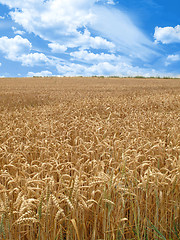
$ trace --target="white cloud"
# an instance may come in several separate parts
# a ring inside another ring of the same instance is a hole
[[[29,32],[32,32],[39,36],[43,39],[59,45],[49,45],[52,46],[52,51],[62,51],[60,46],[64,46],[63,50],[67,47],[71,48],[76,47],[83,49],[97,48],[106,49],[112,51],[116,49],[124,54],[133,58],[146,58],[154,52],[150,49],[152,44],[142,32],[133,22],[128,15],[119,10],[117,10],[113,7],[109,8],[102,4],[98,5],[96,4],[97,0],[54,0],[48,1],[38,0],[19,0],[15,1],[9,0],[0,0],[0,3],[7,4],[10,8],[14,8],[17,10],[12,10],[10,14],[13,20]],[[111,0],[107,0],[106,5],[114,2]],[[85,27],[84,31],[79,30],[83,27]],[[86,29],[92,29],[91,33]],[[96,34],[92,36],[92,30]]]
[[[2,65],[2,63],[0,63],[0,68]]]
[[[52,45],[50,42],[50,48],[52,47],[52,52],[59,52],[64,49],[68,47],[72,48],[76,47],[87,48],[100,48],[111,49],[115,47],[115,45],[107,40],[100,36],[92,37],[90,33],[86,28],[84,32],[80,32],[78,29],[85,26],[92,25],[95,21],[96,17],[92,9],[93,5],[97,0],[77,0],[79,1],[71,0],[61,0],[63,1],[56,0],[46,1],[48,2],[39,1],[35,5],[35,0],[31,0],[27,1],[24,0],[15,2],[0,0],[0,2],[6,4],[10,7],[19,8],[21,11],[16,10],[11,12],[10,14],[13,20],[17,23],[23,26],[26,31],[35,33],[45,40],[52,42]],[[60,45],[64,47],[62,49]]]
[[[97,0],[95,1],[103,4],[115,5],[115,4],[114,0]]]
[[[176,43],[180,43],[180,25],[177,25],[177,26],[173,28],[174,27],[163,27],[165,28],[157,27],[155,28],[154,39],[155,37],[155,42],[162,42],[164,44]]]
[[[37,73],[32,72],[28,72],[28,75],[26,76],[30,77],[37,76],[43,76],[41,77],[47,76],[51,76],[52,74],[52,72],[45,70],[47,71],[35,72]]]
[[[18,35],[13,38],[9,38],[5,36],[0,38],[0,51],[2,51],[5,55],[6,58],[11,60],[14,61],[18,60],[19,56],[23,55],[21,54],[26,54],[30,51],[32,46],[28,39],[22,38],[22,37]]]
[[[115,49],[115,45],[111,42],[107,40],[104,38],[98,36],[92,37],[90,33],[86,28],[83,34],[78,34],[78,36],[74,43],[76,44],[73,46],[78,46],[82,49],[86,49],[90,48],[97,49],[106,49],[113,50]]]
[[[115,5],[115,4],[113,0],[108,0],[107,3],[111,5]]]
[[[139,28],[135,26],[135,25],[129,16],[122,11],[118,10],[114,8],[108,8],[104,6],[94,6],[93,11],[96,16],[96,22],[91,26],[94,30],[104,37],[108,39],[116,45],[116,49],[125,55],[131,58],[139,58],[145,60],[150,56],[156,53],[152,49],[152,43],[143,33]]]
[[[12,30],[15,32],[13,33],[17,35],[21,35],[25,34],[25,32],[21,30],[18,30],[14,27],[12,27]]]
[[[49,42],[48,46],[52,53],[63,53],[64,60],[58,58],[47,56],[42,53],[31,53],[32,48],[30,42],[26,39],[30,45],[29,49],[21,52],[8,49],[6,50],[0,46],[0,50],[4,52],[6,58],[22,62],[23,66],[46,65],[50,65],[56,67],[60,75],[121,75],[125,76],[130,75],[139,75],[151,73],[148,69],[138,68],[130,64],[137,59],[146,60],[152,56],[155,52],[152,48],[153,44],[135,24],[129,15],[120,10],[116,9],[112,6],[106,6],[115,4],[113,0],[102,0],[96,5],[97,0],[38,0],[18,0],[14,1],[10,0],[0,0],[0,3],[6,4],[11,10],[10,15],[14,21],[23,27],[27,32],[32,33]],[[14,28],[14,32],[19,31]],[[19,36],[22,40],[23,38]]]
[[[174,61],[180,61],[180,55],[176,54],[174,55],[169,55],[167,58],[167,60]]]
[[[52,41],[59,39],[59,37],[66,37],[66,41],[70,36],[70,38],[74,37],[77,33],[77,28],[85,25],[93,20],[93,15],[91,12],[91,8],[95,1],[96,0],[77,0],[79,1],[71,0],[53,0],[45,2],[41,0],[37,1],[38,0],[26,0],[16,1],[6,0],[0,0],[0,2],[5,4],[12,8],[20,9],[21,11],[16,10],[11,12],[11,15],[14,20],[25,28],[28,32],[33,32],[38,35],[44,39]]]
[[[166,59],[165,66],[167,66],[173,63],[174,62],[180,61],[180,55],[178,54],[174,54],[176,55],[169,55]]]
[[[67,50],[67,48],[74,48],[78,47],[81,49],[87,49],[91,48],[96,49],[107,49],[110,51],[114,51],[115,49],[115,44],[109,41],[104,38],[98,36],[92,37],[90,32],[86,29],[85,29],[83,33],[78,32],[76,33],[76,37],[73,38],[73,40],[69,40],[63,43],[64,44],[59,44],[58,42],[54,42],[47,45],[52,49],[52,53],[53,52],[59,53]],[[58,41],[60,41],[59,39]]]
[[[68,48],[64,45],[61,45],[57,43],[51,43],[49,44],[48,45],[50,49],[51,47],[52,52],[55,53],[61,53],[66,51],[67,49]]]
[[[23,55],[19,57],[19,59],[22,63],[23,66],[31,66],[40,65],[42,63],[50,63],[49,59],[42,53],[31,53],[29,54],[23,54]]]
[[[0,16],[0,20],[2,20],[6,18],[4,16]]]
[[[115,54],[104,54],[106,53],[94,54],[93,52],[89,52],[85,50],[81,50],[79,51],[78,51],[70,53],[70,57],[71,55],[75,60],[79,60],[87,62],[92,62],[96,61],[99,62],[104,61],[102,62],[107,61],[116,61],[122,57],[118,56],[115,56]]]
[[[114,75],[119,76],[133,76],[142,75],[147,77],[154,76],[159,76],[160,74],[153,69],[145,69],[137,67],[135,67],[130,64],[129,64],[122,62],[111,64],[113,63],[105,62],[99,62],[101,63],[90,65],[90,66],[79,64],[72,63],[68,63],[63,65],[60,64],[56,66],[57,69],[60,76],[91,76],[95,75],[99,76],[103,75],[104,76],[110,76]]]
[[[44,63],[50,63],[51,61],[42,53],[30,53],[32,46],[28,39],[22,37],[18,35],[13,38],[4,37],[0,38],[0,51],[2,51],[5,55],[6,58],[12,61],[17,61],[22,62],[22,65],[25,66],[33,66],[38,65]]]

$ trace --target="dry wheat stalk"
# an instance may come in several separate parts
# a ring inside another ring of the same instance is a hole
[[[179,80],[153,79],[144,80],[130,79],[103,79],[97,78],[85,79],[81,78],[69,79],[25,79],[0,81],[0,117],[1,121],[0,130],[0,238],[30,240],[57,239],[88,239],[153,239],[157,238],[149,222],[167,238],[176,239],[179,233],[180,215],[180,160],[179,156],[180,146],[178,115],[180,107]],[[176,222],[176,231],[173,227]]]

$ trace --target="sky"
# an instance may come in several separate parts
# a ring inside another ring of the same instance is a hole
[[[0,77],[20,77],[43,76],[128,76],[162,77],[165,76],[176,77],[180,77],[180,0],[71,0],[0,0]]]

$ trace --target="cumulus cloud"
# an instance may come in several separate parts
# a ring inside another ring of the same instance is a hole
[[[84,29],[84,32],[82,33],[78,32],[77,31],[75,39],[74,37],[73,40],[64,42],[63,44],[59,44],[58,42],[54,42],[47,45],[52,49],[52,52],[61,53],[59,52],[64,52],[69,48],[75,48],[79,47],[81,49],[90,49],[88,48],[97,49],[106,49],[110,51],[114,51],[116,45],[109,41],[104,38],[98,36],[92,37],[90,31],[89,33],[88,29]]]
[[[38,65],[42,63],[48,63],[51,61],[42,53],[30,53],[32,46],[28,39],[22,37],[18,35],[13,38],[4,37],[0,38],[0,51],[2,51],[5,55],[6,58],[12,61],[19,61],[21,62],[23,66],[33,66]]]
[[[29,50],[30,52],[32,46],[28,39],[22,38],[22,37],[18,35],[13,38],[9,38],[5,36],[0,38],[0,51],[2,51],[5,55],[6,58],[11,60],[14,61],[18,60],[19,56],[21,56],[23,54],[29,53]]]
[[[165,65],[167,66],[173,63],[174,62],[180,61],[180,55],[179,54],[175,54],[173,55],[168,55],[168,57],[166,59]]]
[[[115,49],[115,44],[107,40],[106,39],[99,36],[92,37],[90,33],[87,29],[85,29],[83,34],[78,34],[78,36],[74,43],[76,44],[73,46],[79,46],[82,50],[83,48],[87,49],[89,48],[98,49],[107,49],[111,50]]]
[[[18,35],[22,35],[26,33],[24,32],[26,31],[18,30],[14,27],[12,27],[12,29],[14,33],[14,34]]]
[[[18,58],[20,59],[18,60],[21,60],[23,66],[33,66],[38,65],[42,63],[50,63],[50,60],[42,53],[31,53],[29,54],[24,54]]]
[[[72,59],[88,62],[95,62],[93,61],[99,62],[104,61],[102,62],[107,61],[116,61],[122,57],[118,56],[115,56],[115,54],[106,54],[104,53],[96,54],[92,52],[88,52],[87,50],[79,50],[81,51],[77,51],[70,53],[70,56],[72,56]]]
[[[180,25],[177,25],[177,26],[173,28],[174,27],[167,27],[161,28],[162,27],[157,27],[156,26],[154,35],[155,41],[156,43],[160,42],[164,44],[176,43],[180,43]]]
[[[57,0],[47,1],[39,1],[35,4],[36,0],[30,0],[26,1],[24,0],[15,2],[9,1],[0,0],[0,2],[6,4],[12,8],[16,8],[16,11],[11,11],[10,15],[14,21],[22,26],[26,31],[35,33],[35,34],[40,36],[42,39],[50,41],[49,47],[52,49],[52,52],[59,52],[63,51],[67,48],[73,48],[77,47],[86,48],[93,48],[112,49],[116,46],[111,42],[101,36],[91,36],[91,33],[86,29],[82,32],[78,29],[87,26],[95,24],[96,15],[93,12],[93,6],[97,0],[77,0],[79,1],[71,0],[66,0],[61,1]]]
[[[174,54],[176,55],[169,55],[167,58],[167,60],[174,61],[180,61],[180,55],[178,54]]]
[[[137,67],[134,67],[133,65],[125,63],[125,62],[112,63],[108,62],[99,62],[101,63],[91,65],[89,66],[80,64],[70,63],[64,64],[60,64],[56,66],[57,70],[61,77],[62,76],[91,76],[95,75],[99,76],[103,75],[106,76],[110,76],[114,75],[119,76],[133,76],[142,75],[148,77],[153,76],[157,76],[161,75],[158,73],[153,69],[145,69]]]
[[[0,16],[0,20],[2,20],[6,18],[4,16]]]
[[[0,68],[2,65],[2,63],[0,63]]]
[[[153,44],[135,24],[133,20],[124,12],[113,7],[114,1],[110,0],[58,0],[18,0],[14,1],[10,0],[0,0],[0,3],[5,4],[11,9],[10,16],[16,23],[20,25],[28,32],[40,37],[42,39],[48,41],[48,46],[51,50],[51,54],[53,53],[62,54],[63,59],[57,58],[40,53],[32,53],[32,47],[30,42],[26,39],[30,45],[28,49],[21,52],[8,49],[4,50],[5,48],[0,46],[0,50],[4,52],[6,58],[22,62],[24,66],[32,66],[40,64],[55,66],[60,75],[82,75],[86,76],[97,75],[138,75],[147,74],[147,69],[143,70],[130,64],[138,58],[142,60],[146,60],[156,53],[152,48]],[[19,31],[14,28],[14,32]],[[24,39],[19,36],[18,38]]]
[[[32,72],[28,72],[27,76],[29,77],[38,76],[42,76],[43,77],[48,76],[52,76],[52,72],[45,70],[46,71],[36,72],[37,73]]]
[[[61,0],[63,1],[55,0],[48,1],[38,0],[24,0],[18,1],[4,0],[0,0],[0,2],[7,5],[11,8],[15,8],[16,10],[10,13],[13,20],[24,27],[28,32],[32,32],[38,35],[44,39],[53,41],[58,39],[61,37],[66,39],[75,37],[77,33],[77,28],[84,26],[89,22],[93,21],[93,15],[91,11],[91,7],[95,2],[95,0],[77,0],[79,1],[71,0]]]
[[[97,0],[96,2],[102,3],[106,3],[110,5],[115,5],[115,4],[114,0]]]
[[[71,48],[76,47],[87,49],[91,48],[98,49],[98,48],[112,50],[116,49],[131,57],[146,58],[153,52],[150,48],[152,44],[139,28],[138,29],[128,15],[119,10],[117,10],[113,7],[109,8],[102,4],[96,4],[97,0],[60,0],[62,1],[56,0],[47,1],[39,0],[21,0],[16,1],[6,0],[0,0],[0,2],[9,6],[12,10],[10,14],[13,20],[29,32],[32,32],[44,39],[53,43],[50,46],[54,52],[63,50],[67,47]],[[106,4],[111,4],[115,1],[107,0]],[[92,30],[96,34],[92,36]],[[85,27],[84,31],[79,30]],[[58,46],[64,46],[63,49]]]
[[[113,0],[108,0],[107,3],[112,5],[116,5],[115,4]]]
[[[54,53],[61,53],[66,51],[67,49],[68,48],[64,45],[61,45],[57,43],[51,43],[49,44],[48,45],[50,49],[51,47],[51,51]]]

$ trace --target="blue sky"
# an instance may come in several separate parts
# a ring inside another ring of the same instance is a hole
[[[54,75],[63,76],[86,76],[101,75],[110,76],[114,75],[119,76],[135,76],[139,75],[148,76],[180,76],[180,4],[179,0],[69,0],[0,0],[0,77],[48,76]]]

